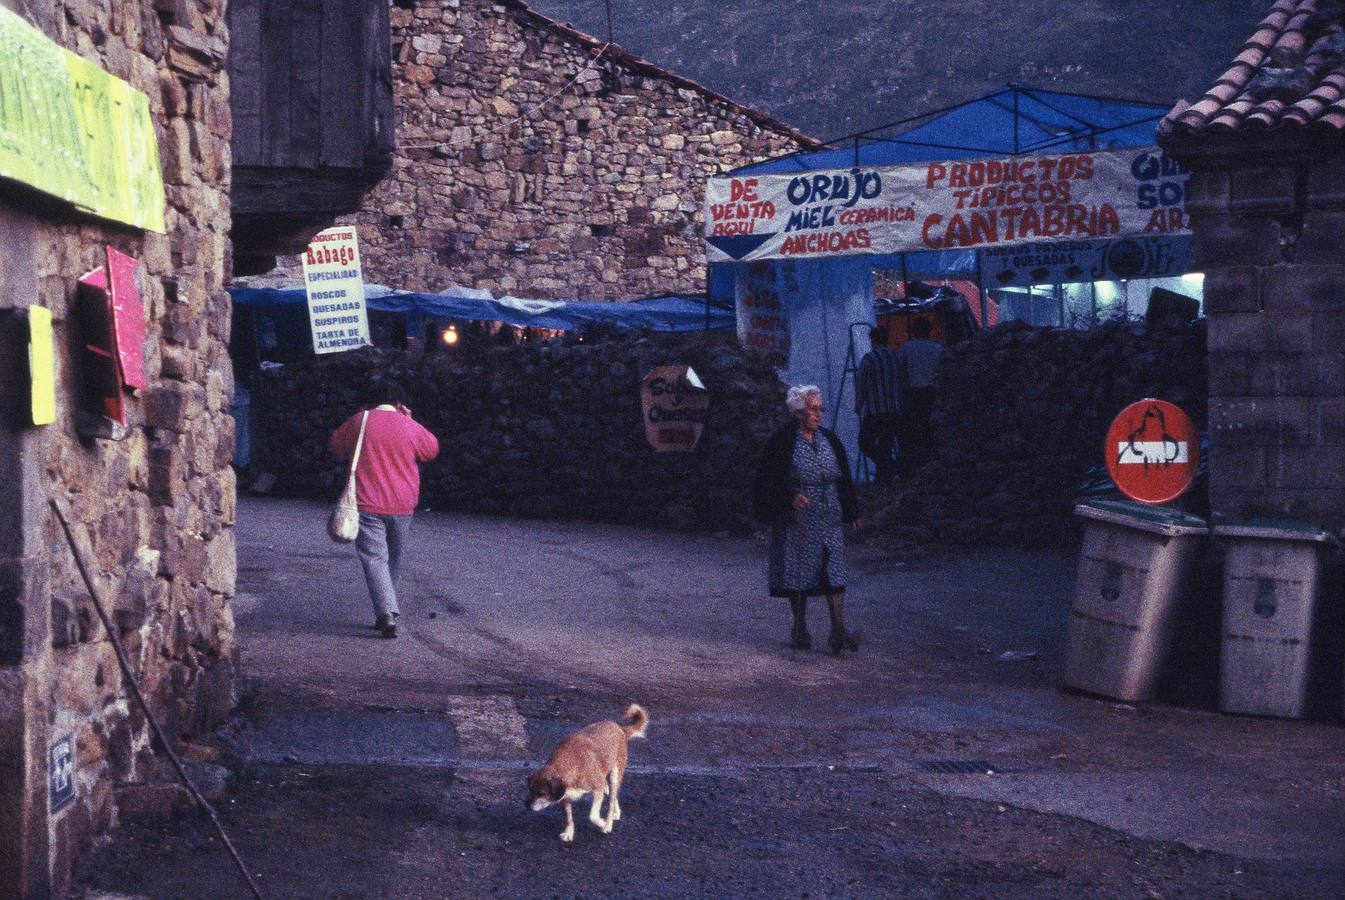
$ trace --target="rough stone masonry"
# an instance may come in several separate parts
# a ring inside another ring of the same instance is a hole
[[[234,589],[233,421],[227,413],[234,381],[226,349],[231,309],[223,287],[230,270],[229,226],[230,116],[227,80],[220,76],[228,47],[220,1],[4,2],[53,40],[148,95],[167,194],[165,235],[102,223],[11,184],[0,188],[0,316],[18,322],[13,306],[45,305],[55,316],[59,419],[41,428],[21,426],[23,386],[8,370],[0,378],[0,599],[0,876],[0,896],[42,896],[63,891],[76,856],[131,809],[157,767],[143,716],[129,704],[108,636],[94,615],[65,541],[47,508],[46,497],[66,495],[91,550],[89,561],[114,607],[112,614],[151,704],[174,740],[202,733],[230,710],[235,676],[233,625],[228,600]],[[146,313],[145,366],[149,390],[126,396],[128,429],[115,437],[80,437],[75,407],[86,384],[79,353],[89,338],[76,303],[76,279],[103,263],[107,243],[139,260],[137,275]],[[46,787],[50,744],[68,737],[73,742],[74,799],[53,813]],[[6,327],[0,349],[5,359],[27,359],[22,337]]]
[[[595,60],[604,43],[549,20],[515,0],[395,0],[391,12],[398,138],[392,171],[350,220],[358,223],[365,280],[411,290],[440,290],[454,283],[518,295],[567,299],[622,299],[671,292],[702,293],[707,283],[701,236],[705,178],[712,173],[816,144],[790,127],[610,46]]]

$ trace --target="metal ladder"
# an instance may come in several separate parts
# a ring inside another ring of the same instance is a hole
[[[851,322],[848,328],[848,348],[836,398],[832,408],[830,430],[834,432],[837,427],[847,379],[854,383],[856,379],[860,360],[857,354],[854,333],[856,327],[867,329],[873,328],[871,323],[863,322]],[[855,481],[870,481],[872,477],[868,459],[860,449],[853,463],[853,477]]]

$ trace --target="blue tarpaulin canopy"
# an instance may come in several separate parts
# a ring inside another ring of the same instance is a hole
[[[735,174],[777,174],[865,166],[887,166],[943,160],[1030,154],[1048,154],[1149,145],[1154,143],[1156,124],[1171,106],[1031,89],[1014,84],[973,100],[829,142],[833,149],[794,153],[733,170]]]
[[[578,330],[590,325],[611,325],[619,328],[671,332],[734,327],[735,316],[732,310],[706,306],[701,296],[667,295],[626,302],[534,300],[508,297],[496,299],[481,291],[467,290],[426,293],[392,291],[378,285],[365,285],[366,306],[371,311],[411,314],[432,318],[466,321],[498,321],[517,326],[563,330]],[[307,301],[303,288],[229,288],[234,304],[244,307],[303,307]]]

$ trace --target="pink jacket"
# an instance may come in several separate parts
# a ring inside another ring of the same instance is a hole
[[[439,442],[429,431],[408,416],[390,409],[376,408],[370,411],[363,447],[356,470],[357,505],[360,512],[390,515],[412,515],[418,502],[420,478],[418,464],[434,459],[439,451]],[[352,416],[333,432],[328,446],[335,455],[348,461],[353,454],[363,415],[362,411]]]

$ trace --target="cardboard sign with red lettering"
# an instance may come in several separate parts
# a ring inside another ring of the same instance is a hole
[[[643,414],[647,440],[656,452],[694,451],[707,421],[710,402],[708,392],[694,370],[685,365],[671,365],[653,368],[643,379],[641,390]]]
[[[1199,436],[1189,417],[1175,404],[1155,399],[1145,399],[1127,406],[1111,424],[1106,437],[1106,454],[1108,470],[1117,487],[1130,499],[1147,504],[1161,504],[1177,499],[1190,488],[1198,467],[1200,451]]]
[[[748,264],[745,271],[736,281],[736,306],[738,339],[743,348],[773,353],[788,359],[790,348],[790,335],[788,318],[783,305],[782,282],[790,279],[792,263],[786,262],[780,266],[767,262]]]

